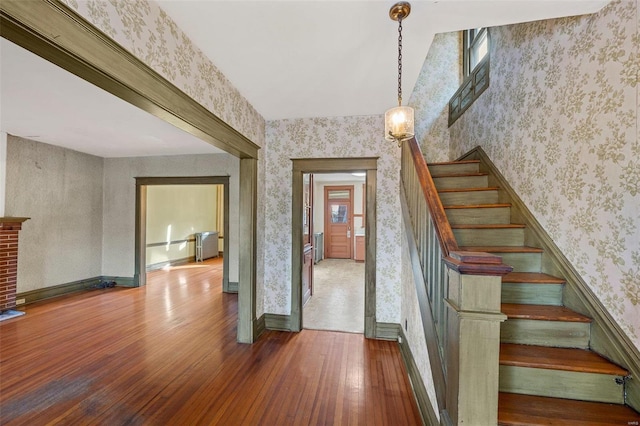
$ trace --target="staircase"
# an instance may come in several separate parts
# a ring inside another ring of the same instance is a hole
[[[443,206],[460,250],[491,253],[502,257],[504,263],[513,267],[513,271],[502,278],[502,312],[509,318],[501,326],[499,389],[499,425],[571,424],[640,424],[640,415],[625,404],[625,383],[628,372],[589,349],[590,341],[591,318],[563,306],[563,278],[543,273],[544,253],[542,249],[527,245],[526,224],[512,222],[513,215],[511,204],[503,202],[505,197],[500,188],[490,185],[490,176],[480,171],[480,160],[470,160],[447,163],[430,164],[429,168]]]

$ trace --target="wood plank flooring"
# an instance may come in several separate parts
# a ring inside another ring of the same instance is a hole
[[[24,307],[27,315],[0,323],[0,425],[86,424],[117,425],[223,425],[421,424],[420,417],[397,345],[393,342],[366,340],[358,334],[305,330],[301,334],[267,331],[254,346],[236,343],[237,296],[221,292],[222,261],[217,259],[201,264],[191,264],[149,274],[147,287],[132,289],[121,288],[94,290]]]

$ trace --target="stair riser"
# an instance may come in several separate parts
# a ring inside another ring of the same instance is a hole
[[[552,284],[502,283],[501,303],[526,304],[549,305],[562,306],[562,284]]]
[[[479,173],[479,163],[461,163],[459,164],[428,165],[431,175],[455,174],[474,173]]]
[[[466,205],[489,204],[493,204],[499,201],[497,190],[488,190],[486,191],[467,191],[463,192],[441,193],[439,194],[442,205]]]
[[[537,368],[509,366],[501,365],[499,373],[499,391],[542,396],[590,401],[623,404],[624,400],[624,386],[616,384],[615,379],[622,377],[613,375],[566,371]]]
[[[520,246],[524,245],[524,228],[504,228],[502,229],[453,229],[454,235],[459,246]]]
[[[513,271],[518,272],[541,272],[542,253],[493,253],[502,257],[503,263],[513,267]]]
[[[447,189],[477,188],[488,187],[488,176],[461,176],[459,177],[449,177],[433,178],[434,184],[438,190]]]
[[[501,324],[501,331],[500,338],[501,342],[544,346],[548,346],[587,349],[589,344],[590,332],[590,324],[579,322],[552,321],[540,320],[515,319],[511,318]]]
[[[450,223],[453,224],[506,224],[510,223],[510,207],[497,207],[495,208],[479,208],[457,209],[446,209],[445,211]]]

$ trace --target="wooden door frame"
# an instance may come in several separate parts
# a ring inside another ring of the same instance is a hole
[[[147,187],[152,186],[175,185],[221,185],[223,189],[224,204],[223,209],[224,221],[223,230],[223,292],[230,292],[229,275],[229,235],[229,176],[206,176],[204,177],[136,177],[136,206],[135,237],[135,271],[134,280],[139,286],[146,285],[146,246],[147,214]]]
[[[353,211],[354,209],[354,192],[355,188],[354,185],[323,185],[324,191],[323,197],[324,205],[324,225],[325,235],[327,235],[327,225],[330,224],[330,219],[327,214],[328,194],[329,190],[343,189],[349,191],[350,215],[348,226],[351,231],[351,241],[349,251],[349,259],[354,259],[354,249],[353,244],[355,240],[353,231],[354,217]],[[323,244],[323,258],[328,258],[327,253],[327,245],[328,244]],[[324,242],[326,243],[326,237]]]
[[[315,173],[366,172],[366,207],[365,228],[365,327],[364,333],[366,338],[376,338],[376,250],[377,240],[376,219],[377,163],[378,157],[367,157],[365,158],[335,158],[313,159],[292,159],[292,224],[291,233],[292,237],[291,280],[291,305],[290,326],[292,331],[301,331],[303,327],[302,306],[302,265],[303,247],[302,222],[303,200],[303,173]]]
[[[237,340],[242,343],[252,343],[257,339],[260,329],[264,328],[256,318],[256,257],[257,164],[260,147],[196,101],[101,31],[71,8],[55,0],[1,0],[0,5],[0,36],[20,46],[141,109],[207,142],[240,159],[239,243],[238,324]]]

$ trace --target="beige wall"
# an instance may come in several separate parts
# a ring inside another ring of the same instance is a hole
[[[78,152],[9,135],[7,146],[6,195],[6,215],[32,218],[24,224],[20,235],[17,288],[20,293],[94,277],[101,276],[102,246],[102,193],[103,159]]]
[[[195,251],[194,234],[199,232],[216,231],[223,231],[217,229],[217,192],[223,190],[223,186],[219,185],[153,185],[147,187],[147,223],[146,234],[147,252],[146,261],[147,265],[195,257]],[[170,244],[166,242],[186,240],[185,242]],[[161,246],[154,245],[158,243],[166,243]]]

